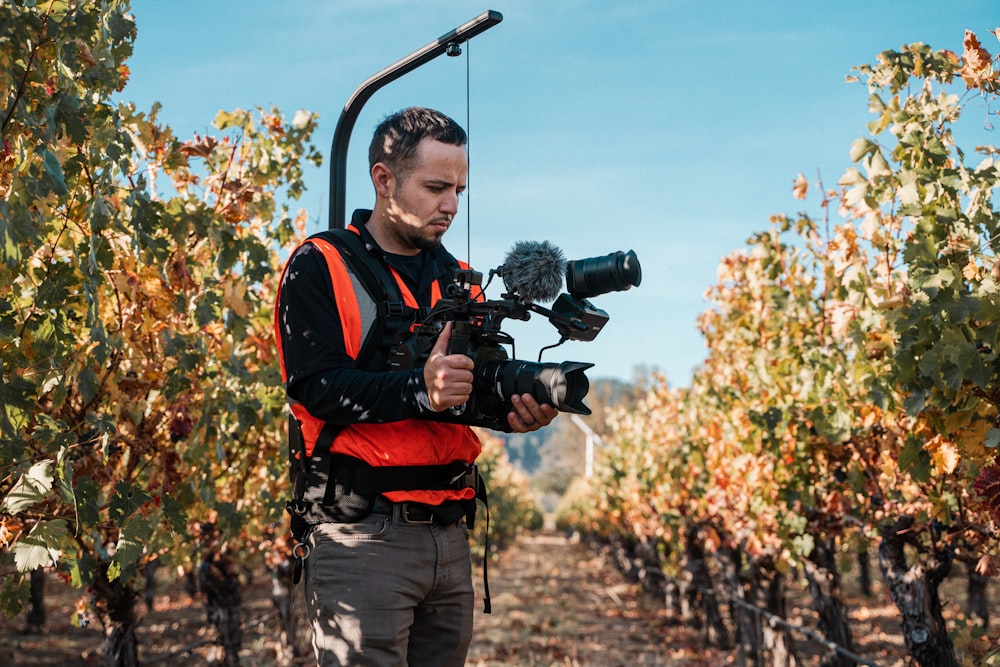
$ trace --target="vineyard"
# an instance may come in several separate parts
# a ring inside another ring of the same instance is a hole
[[[998,571],[997,523],[1000,519],[1000,219],[994,189],[1000,182],[999,150],[988,142],[1000,84],[995,58],[969,30],[960,53],[916,43],[883,53],[850,76],[868,91],[872,120],[850,148],[851,165],[833,186],[799,175],[793,193],[816,212],[780,216],[722,261],[699,323],[708,354],[687,387],[656,378],[642,399],[594,425],[604,440],[590,477],[577,479],[558,507],[559,530],[579,536],[662,603],[664,616],[697,629],[706,649],[745,664],[847,666],[864,662],[845,596],[847,578],[860,597],[882,590],[896,608],[901,649],[919,666],[1000,665],[1000,636],[991,627],[989,584]],[[135,27],[127,0],[0,3],[0,81],[4,90],[0,182],[0,607],[10,618],[26,612],[40,572],[76,590],[70,621],[102,629],[96,662],[139,665],[144,589],[155,570],[193,579],[224,663],[237,665],[243,630],[239,613],[248,571],[273,574],[280,645],[291,642],[285,573],[290,564],[284,517],[286,409],[271,332],[274,295],[282,257],[303,238],[308,213],[290,208],[303,192],[303,164],[322,162],[311,138],[318,118],[304,109],[287,118],[279,109],[220,112],[211,135],[180,139],[153,109],[115,101],[127,85]],[[479,534],[476,551],[490,563],[516,540],[520,527],[542,524],[524,478],[507,460],[498,442],[484,433],[483,470],[491,486],[490,549]],[[807,628],[789,623],[791,597],[809,609]],[[962,610],[946,602],[958,576],[963,580]],[[808,658],[801,653],[803,630],[817,638]]]
[[[853,80],[868,87],[872,122],[851,147],[852,165],[831,189],[800,176],[793,191],[803,201],[815,193],[820,217],[773,215],[770,226],[723,260],[699,325],[709,351],[689,387],[673,388],[661,380],[640,408],[619,413],[593,478],[581,483],[563,507],[561,522],[618,546],[633,566],[646,571],[677,613],[707,626],[707,642],[777,665],[798,665],[790,631],[742,605],[751,605],[784,619],[789,585],[804,585],[818,619],[816,629],[831,645],[822,665],[852,665],[854,643],[842,597],[841,574],[847,570],[866,583],[876,568],[898,611],[906,647],[914,663],[926,667],[999,663],[997,635],[986,630],[989,617],[985,582],[997,572],[996,520],[1000,518],[1000,469],[998,465],[1000,378],[998,224],[994,190],[999,178],[995,147],[977,143],[989,129],[960,123],[966,105],[988,113],[999,87],[993,59],[972,32],[966,32],[962,56],[916,44],[879,54],[877,64],[858,67]],[[939,587],[956,567],[967,579],[971,595],[961,620],[946,620]],[[970,135],[974,146],[962,148],[955,137]]]

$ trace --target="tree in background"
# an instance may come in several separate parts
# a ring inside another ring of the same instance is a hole
[[[304,229],[304,213],[293,216],[280,201],[297,199],[302,190],[301,163],[320,159],[309,139],[315,127],[315,115],[301,110],[287,121],[278,110],[220,113],[214,124],[218,134],[183,141],[158,119],[157,107],[146,113],[111,100],[125,86],[135,29],[127,0],[45,2],[0,4],[0,89],[4,90],[0,152],[0,427],[0,566],[4,571],[0,604],[9,615],[21,609],[28,593],[27,573],[49,566],[94,594],[93,612],[104,622],[107,665],[136,665],[137,577],[150,558],[179,564],[193,558],[187,526],[211,521],[222,549],[238,549],[281,516],[278,485],[285,479],[284,396],[274,359],[270,314],[279,268],[278,250]]]

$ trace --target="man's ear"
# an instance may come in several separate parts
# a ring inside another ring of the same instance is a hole
[[[371,177],[377,196],[385,198],[389,197],[395,187],[395,178],[390,168],[381,161],[371,167]]]

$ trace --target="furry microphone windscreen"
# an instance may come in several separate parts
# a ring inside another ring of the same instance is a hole
[[[526,302],[546,302],[554,299],[561,293],[566,266],[566,262],[563,252],[557,247],[546,241],[520,241],[515,243],[506,256],[500,272],[508,291],[516,293]]]

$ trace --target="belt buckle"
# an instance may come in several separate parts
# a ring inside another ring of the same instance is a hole
[[[405,523],[415,525],[430,525],[434,523],[434,518],[432,514],[428,519],[424,520],[411,519],[409,515],[411,504],[409,503],[401,503],[401,517]]]

